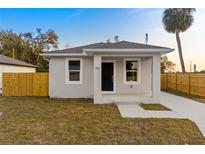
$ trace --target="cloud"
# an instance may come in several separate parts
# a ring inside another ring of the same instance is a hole
[[[74,17],[78,17],[82,15],[82,13],[86,10],[82,9],[80,9],[75,12],[66,16],[67,21],[68,20]]]
[[[74,17],[81,16],[81,13],[74,13],[72,14],[71,14],[67,16],[66,15],[66,19],[70,19]]]

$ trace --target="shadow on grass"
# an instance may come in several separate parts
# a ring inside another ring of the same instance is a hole
[[[164,92],[165,92],[179,96],[186,98],[187,98],[197,101],[201,103],[205,103],[205,97],[198,96],[194,95],[190,95],[183,93],[169,90],[160,90]]]

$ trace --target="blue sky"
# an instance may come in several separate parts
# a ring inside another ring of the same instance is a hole
[[[63,48],[68,45],[73,46],[101,41],[105,41],[107,39],[112,39],[114,35],[119,35],[120,39],[127,40],[137,41],[143,42],[145,33],[151,31],[155,24],[155,19],[151,19],[147,20],[144,19],[150,14],[157,13],[161,13],[163,9],[148,9],[150,10],[142,9],[0,9],[0,29],[12,29],[17,32],[33,31],[37,28],[41,28],[44,30],[50,29],[54,29],[59,35],[59,39],[60,47]]]
[[[125,40],[144,43],[145,33],[149,33],[149,44],[153,44],[175,48],[175,52],[168,54],[169,58],[177,64],[177,68],[179,68],[179,63],[175,35],[167,33],[164,29],[161,21],[163,9],[145,9],[139,8],[141,9],[0,9],[0,29],[12,29],[17,33],[35,31],[36,28],[41,28],[45,30],[51,29],[55,30],[59,37],[59,47],[61,48],[72,47],[92,43],[105,41],[108,39],[112,40],[115,35],[119,36],[120,40]],[[205,69],[205,63],[202,54],[205,58],[205,48],[204,44],[205,36],[205,9],[197,9],[194,14],[195,20],[194,25],[184,33],[181,34],[181,36],[186,67],[189,68],[189,60],[193,60],[197,65],[198,70]]]

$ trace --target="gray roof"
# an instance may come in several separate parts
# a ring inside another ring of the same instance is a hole
[[[18,66],[33,67],[38,67],[36,66],[25,62],[15,59],[11,58],[7,56],[0,54],[0,64],[14,65]]]
[[[145,44],[138,43],[125,41],[119,41],[121,42],[110,43],[98,42],[100,43],[91,44],[77,47],[60,50],[58,50],[47,52],[48,53],[82,53],[83,51],[83,49],[170,49],[170,48],[158,46]]]

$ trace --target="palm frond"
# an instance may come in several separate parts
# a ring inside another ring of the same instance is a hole
[[[193,23],[194,22],[193,13],[196,10],[193,8],[174,8],[170,9],[165,9],[163,13],[163,17],[162,20],[164,27],[164,28],[166,31],[171,33],[182,32],[186,31]]]

